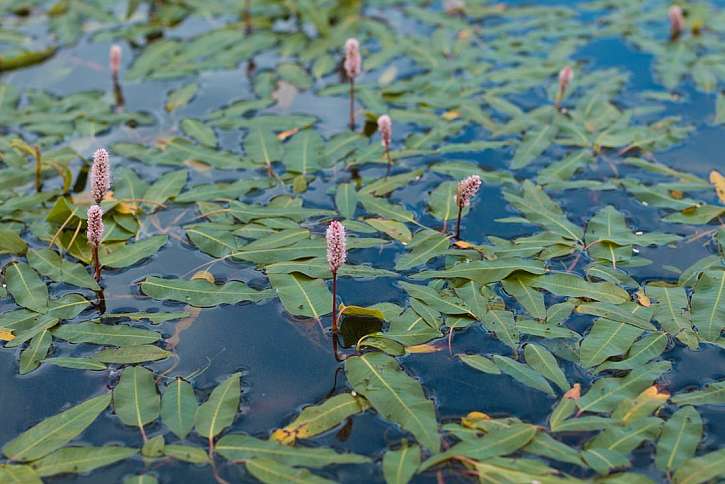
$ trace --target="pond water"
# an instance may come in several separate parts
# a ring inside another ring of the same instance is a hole
[[[461,2],[463,9],[446,12],[439,1],[251,1],[251,26],[246,28],[244,2],[98,2],[6,2],[0,26],[0,55],[9,58],[51,47],[58,49],[44,61],[9,70],[0,57],[0,253],[4,282],[0,307],[0,406],[1,482],[325,482],[581,482],[715,482],[725,476],[725,345],[725,185],[722,140],[725,131],[725,1],[685,2],[685,29],[670,41],[669,3],[651,0]],[[101,247],[104,308],[96,306],[85,227],[89,196],[84,179],[96,148],[110,151],[113,193],[104,200],[106,237]],[[331,275],[324,261],[324,231],[333,218],[347,225],[351,273],[340,272],[337,299],[345,305],[381,309],[385,321],[342,316],[341,363],[331,345]],[[347,37],[360,39],[364,71],[356,81],[358,129],[350,135],[347,85],[338,69]],[[186,412],[192,428],[177,433],[166,400],[180,377],[203,410]],[[484,183],[462,218],[461,243],[455,244],[456,182],[478,174]],[[283,447],[273,433],[321,404],[320,425]],[[113,398],[84,424],[45,420],[102,394]],[[390,178],[374,119],[388,111],[393,119],[392,174]],[[114,43],[123,50],[119,80],[125,104],[117,107],[107,54]],[[80,285],[69,279],[70,267],[38,262],[49,249],[88,269]],[[48,315],[48,299],[82,297],[70,317]],[[42,198],[35,197],[34,158],[17,139],[43,152]],[[570,64],[575,72],[558,111],[554,108],[559,70]],[[140,347],[134,337],[165,351],[134,358],[115,353]],[[112,317],[116,314],[181,312],[155,325],[144,315]],[[571,403],[566,431],[556,429],[554,414]],[[328,399],[344,395],[349,413],[332,412]],[[214,448],[209,449],[206,410],[212,411]],[[365,321],[382,330],[351,342],[349,334],[365,335]],[[309,448],[330,448],[337,455],[303,454]],[[452,448],[436,465],[419,464]],[[153,237],[163,241],[157,246],[133,249]],[[104,337],[104,327],[134,332]],[[269,155],[274,178],[268,176],[264,155]],[[351,210],[341,198],[358,197]],[[412,253],[420,263],[402,264]],[[426,287],[423,297],[408,285]]]

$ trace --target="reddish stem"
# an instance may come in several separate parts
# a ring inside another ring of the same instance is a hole
[[[390,176],[391,172],[392,164],[392,159],[389,150],[389,149],[386,145],[385,150],[385,155],[388,163],[387,170],[386,178]]]
[[[98,283],[101,279],[101,267],[99,257],[99,246],[92,246],[92,261],[95,271],[95,278]]]
[[[458,213],[457,218],[456,233],[455,238],[456,240],[460,240],[461,219],[463,206],[460,204],[458,204]]]
[[[349,126],[351,130],[355,130],[355,124],[356,126],[355,118],[355,114],[354,109],[355,101],[354,78],[350,78],[350,96],[349,119]]]
[[[336,283],[337,275],[337,271],[333,271],[332,296],[332,325],[333,339],[335,338],[338,332],[337,309],[336,291],[337,281]]]

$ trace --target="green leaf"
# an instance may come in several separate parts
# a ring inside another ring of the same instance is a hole
[[[510,258],[503,257],[495,260],[485,260],[459,263],[448,269],[436,271],[423,271],[411,277],[413,279],[419,279],[442,278],[448,279],[453,278],[462,278],[475,281],[483,285],[504,279],[515,271],[523,271],[532,274],[544,274],[546,270],[543,262],[531,259],[526,259],[514,257]],[[537,278],[535,282],[540,281]]]
[[[678,405],[700,405],[721,404],[725,403],[725,380],[707,385],[704,390],[695,391],[686,393],[677,394],[672,397],[672,402]]]
[[[700,335],[704,340],[713,342],[718,340],[725,326],[725,270],[714,270],[703,273],[695,288],[691,299],[691,303],[693,322],[697,328]]]
[[[612,356],[622,355],[627,352],[637,338],[642,334],[642,330],[629,324],[613,321],[603,318],[596,320],[591,330],[581,343],[580,352],[580,363],[583,367],[587,368],[595,366],[603,362],[608,358]]]
[[[497,338],[515,351],[518,347],[520,335],[512,312],[500,310],[489,310],[486,314],[482,322],[483,326],[488,330],[494,333]]]
[[[631,371],[627,376],[620,378],[609,377],[596,380],[588,392],[576,402],[581,412],[611,412],[622,400],[633,399],[646,388],[651,386],[653,380],[671,369],[671,364],[668,360],[639,367]]]
[[[168,235],[157,235],[131,244],[124,245],[124,246],[109,253],[104,252],[101,249],[100,259],[103,266],[115,268],[123,268],[128,267],[142,260],[155,254],[168,240]]]
[[[674,474],[673,483],[678,484],[698,484],[707,482],[714,478],[721,477],[725,472],[725,449],[721,449],[709,453],[699,457],[689,459],[682,464]]]
[[[353,219],[358,201],[358,196],[353,183],[343,183],[338,185],[335,197],[335,201],[337,209],[341,216],[347,219]]]
[[[518,301],[530,315],[537,319],[546,319],[546,309],[543,296],[540,292],[529,285],[532,279],[530,276],[519,274],[513,274],[502,281],[502,285],[505,290]]]
[[[0,253],[9,253],[17,255],[21,255],[25,253],[28,247],[26,243],[14,230],[6,229],[0,229]]]
[[[234,304],[244,301],[258,302],[268,297],[269,291],[258,291],[250,288],[241,282],[231,281],[221,285],[215,285],[203,280],[164,279],[156,277],[149,277],[141,283],[141,291],[154,299],[183,302],[192,306],[201,307],[212,307],[222,304]]]
[[[165,455],[182,461],[194,464],[209,464],[209,457],[207,452],[203,449],[187,445],[180,445],[168,444],[170,445],[165,445],[164,450]]]
[[[79,435],[107,408],[111,401],[111,392],[90,399],[41,422],[4,445],[2,451],[9,459],[19,462],[33,461],[43,457],[62,447]]]
[[[322,280],[308,277],[298,273],[284,274],[269,274],[270,283],[280,299],[286,311],[293,315],[319,319],[332,311],[332,295]]]
[[[174,382],[167,386],[162,396],[161,403],[161,415],[163,423],[180,439],[184,439],[193,428],[195,415],[198,408],[198,403],[192,385],[178,377]]]
[[[504,373],[512,377],[521,383],[530,387],[544,392],[553,396],[555,393],[544,377],[539,373],[533,369],[527,366],[517,362],[510,358],[499,355],[493,355],[493,360],[497,367]]]
[[[458,356],[462,362],[471,367],[482,372],[492,374],[501,374],[501,371],[490,359],[480,355],[471,355],[459,354]]]
[[[581,455],[589,467],[599,474],[605,475],[617,468],[629,467],[630,463],[626,456],[620,452],[614,451],[609,449],[597,448],[582,451]]]
[[[663,428],[662,433],[657,443],[655,464],[661,472],[671,472],[677,469],[687,460],[694,457],[696,449],[702,437],[703,429],[702,419],[694,407],[687,406],[678,410],[668,419]]]
[[[605,282],[589,282],[581,278],[571,274],[563,273],[553,273],[540,276],[531,281],[532,286],[543,289],[560,296],[577,297],[583,297],[605,302],[616,304],[620,304],[630,300],[629,296],[625,290],[611,283]]]
[[[582,460],[577,450],[555,439],[548,434],[543,432],[538,432],[535,437],[523,450],[526,452],[556,460],[561,462],[565,462],[584,467]]]
[[[175,90],[169,93],[168,99],[165,104],[165,109],[167,112],[171,112],[188,104],[195,95],[199,87],[197,83],[190,83]]]
[[[262,483],[271,484],[276,484],[282,482],[291,482],[303,484],[331,484],[335,482],[315,475],[306,469],[299,469],[294,467],[288,466],[276,461],[264,458],[254,458],[245,461],[245,468],[250,474]]]
[[[419,446],[415,445],[408,445],[407,441],[403,441],[402,447],[398,450],[390,450],[386,451],[383,457],[383,472],[385,480],[387,484],[407,484],[416,473],[421,461],[421,450]]]
[[[563,391],[569,390],[570,386],[563,372],[559,367],[555,357],[544,347],[533,343],[528,343],[524,349],[524,355],[526,360],[526,364],[540,373],[549,380],[553,382]]]
[[[628,324],[645,330],[654,331],[655,327],[650,322],[653,313],[652,309],[644,307],[634,303],[613,304],[605,303],[585,303],[576,307],[576,312],[581,313],[595,315],[614,321]]]
[[[204,145],[212,148],[218,146],[218,140],[214,131],[213,128],[194,118],[186,118],[181,121],[180,126],[185,135],[195,140]]]
[[[380,218],[369,218],[364,221],[377,230],[383,232],[393,238],[405,244],[411,243],[412,238],[412,234],[405,224],[392,220],[387,220]]]
[[[99,290],[100,288],[95,280],[89,273],[83,265],[65,260],[55,251],[48,249],[30,249],[28,252],[28,261],[32,268],[41,274],[57,282],[63,282],[77,286],[94,290]]]
[[[160,398],[157,391],[153,373],[142,367],[135,366],[124,369],[119,382],[113,391],[113,404],[115,413],[125,425],[136,426],[140,429],[145,425],[157,419],[160,413]]]
[[[44,484],[40,478],[30,466],[26,465],[22,465],[0,464],[0,482],[4,482],[16,484]]]
[[[413,434],[421,445],[436,452],[440,447],[440,439],[433,401],[427,399],[419,382],[406,374],[399,366],[396,360],[382,353],[368,353],[361,356],[350,357],[345,362],[345,371],[351,386],[366,398],[382,417],[396,423]]]
[[[26,374],[34,370],[39,366],[41,361],[47,356],[52,341],[52,337],[48,329],[44,329],[33,337],[27,348],[22,351],[20,358],[20,366],[19,371],[21,375]]]
[[[177,170],[165,174],[160,177],[147,189],[143,198],[143,202],[151,207],[153,211],[168,200],[174,198],[179,194],[185,185],[188,177],[188,170]],[[153,240],[153,237],[147,240]]]
[[[99,371],[103,371],[107,369],[106,365],[98,362],[90,358],[78,357],[56,357],[52,358],[47,358],[42,361],[45,363],[67,368]]]
[[[214,389],[206,402],[199,406],[194,419],[195,427],[198,434],[204,437],[211,438],[215,437],[232,424],[239,407],[241,389],[240,382],[241,373],[234,373]]]
[[[272,436],[277,441],[288,445],[293,444],[299,439],[308,439],[318,435],[338,425],[349,417],[362,412],[369,408],[369,404],[363,399],[348,393],[342,393],[329,398],[321,404],[305,407],[294,421],[282,428],[275,431]]]
[[[540,188],[528,180],[525,180],[522,186],[522,190],[521,195],[517,195],[511,192],[504,192],[504,198],[518,210],[522,212],[531,223],[541,226],[550,231],[560,235],[565,238],[573,241],[582,242],[583,232],[581,228],[573,224],[568,220],[559,206]]]
[[[431,457],[421,465],[421,470],[425,470],[444,461],[454,457],[465,457],[476,460],[485,461],[493,457],[510,454],[527,445],[535,436],[538,430],[534,425],[516,423],[505,428],[497,429],[487,433],[482,437],[464,441],[456,444],[444,452]]]
[[[395,269],[399,271],[404,271],[426,263],[433,258],[444,254],[448,249],[450,245],[448,237],[435,231],[427,229],[423,229],[415,233],[411,242],[408,246],[409,252],[401,255],[396,262]]]
[[[238,461],[262,458],[284,465],[314,468],[319,468],[334,464],[362,464],[371,461],[366,457],[349,453],[338,453],[329,448],[299,447],[291,447],[283,445],[271,440],[263,440],[244,434],[230,434],[221,438],[215,447],[216,451],[225,458],[231,461]]]
[[[558,130],[556,123],[547,123],[534,130],[527,132],[517,149],[511,164],[511,169],[515,170],[525,167],[544,152],[554,139]]]
[[[637,419],[626,425],[614,425],[610,426],[587,443],[587,448],[596,449],[605,449],[620,452],[626,455],[642,444],[645,440],[654,441],[660,433],[663,421],[655,416]]]
[[[7,286],[7,290],[13,297],[18,305],[40,313],[45,313],[48,308],[48,290],[45,284],[38,275],[28,264],[24,263],[14,262],[5,267],[5,281]]]
[[[90,343],[102,345],[125,346],[130,346],[148,344],[153,343],[161,339],[161,335],[156,332],[124,325],[108,325],[97,322],[85,322],[74,324],[64,324],[53,330],[53,336],[63,339],[72,343]]]
[[[93,359],[101,363],[132,364],[160,360],[169,357],[171,353],[154,345],[137,345],[99,351],[93,355]]]
[[[284,149],[281,143],[272,131],[259,128],[252,128],[245,139],[244,147],[246,153],[255,163],[270,167],[272,163],[281,160],[284,153]]]
[[[322,137],[314,129],[307,129],[294,136],[286,145],[286,149],[282,161],[290,172],[306,175],[312,174],[319,170],[324,163],[323,156],[324,149]]]
[[[61,449],[39,460],[33,462],[32,466],[39,476],[45,477],[60,474],[72,473],[79,474],[85,474],[97,469],[129,458],[138,453],[138,449],[114,446],[104,446],[102,447],[71,447]]]

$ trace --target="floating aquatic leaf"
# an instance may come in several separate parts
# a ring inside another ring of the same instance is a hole
[[[329,448],[301,447],[291,447],[280,444],[272,440],[261,440],[245,434],[230,434],[221,438],[215,448],[217,452],[228,460],[235,461],[262,458],[287,466],[296,466],[318,468],[334,464],[356,464],[369,462],[368,458],[359,455],[348,453],[338,453]]]
[[[151,344],[161,339],[161,335],[156,332],[124,325],[107,325],[96,322],[83,322],[85,323],[67,324],[62,325],[53,331],[53,336],[66,340],[72,343],[90,343],[103,345],[128,346]]]
[[[130,346],[113,349],[108,349],[100,351],[94,354],[92,358],[97,361],[103,363],[128,364],[142,363],[144,362],[161,360],[169,357],[171,353],[156,346],[152,345],[137,345],[135,346]]]
[[[693,457],[697,447],[702,437],[703,425],[700,415],[694,407],[686,406],[674,413],[664,424],[661,436],[657,442],[656,463],[658,469],[664,472],[670,472],[678,468],[687,460]]]
[[[48,289],[38,275],[28,264],[16,262],[10,264],[5,267],[5,279],[7,286],[7,291],[11,294],[18,305],[40,313],[46,313],[48,306]]]
[[[240,383],[241,373],[234,373],[214,389],[206,402],[199,406],[194,418],[194,423],[197,433],[203,437],[211,439],[215,437],[226,428],[231,425],[238,410],[239,406],[241,388]]]
[[[126,245],[109,253],[101,252],[100,257],[101,265],[114,268],[124,268],[132,265],[147,257],[154,255],[168,240],[168,236],[164,235],[158,235],[141,241]]]
[[[255,458],[246,460],[245,465],[246,470],[253,476],[261,482],[271,484],[282,482],[292,482],[308,484],[330,484],[335,482],[315,475],[306,469],[301,469],[285,465],[276,461],[264,458]]]
[[[71,473],[82,474],[90,472],[98,468],[118,462],[137,454],[138,449],[116,446],[105,446],[101,447],[71,447],[61,449],[32,463],[32,466],[38,475],[44,477],[60,474]]]
[[[691,299],[691,306],[693,321],[698,330],[699,335],[705,340],[710,341],[715,341],[720,337],[722,332],[725,327],[725,270],[717,270],[704,272],[694,289],[694,293]]]
[[[300,414],[294,421],[282,428],[276,430],[271,436],[278,442],[289,445],[293,444],[299,439],[307,439],[320,434],[336,426],[349,417],[365,410],[370,407],[365,400],[349,393],[343,393],[331,397],[321,404],[304,408]]]
[[[440,446],[440,437],[437,428],[434,403],[425,397],[420,383],[405,373],[398,365],[395,359],[381,353],[368,353],[363,355],[349,358],[345,361],[345,371],[352,387],[366,398],[370,403],[383,417],[396,423],[413,434],[420,443],[427,448],[437,452]]]
[[[636,339],[642,334],[642,330],[629,324],[614,321],[604,318],[596,320],[589,334],[583,339],[580,349],[580,364],[587,368],[598,365],[611,356],[621,355],[627,352]]]
[[[387,484],[407,484],[416,473],[421,461],[421,451],[419,446],[415,445],[408,445],[407,441],[403,441],[402,447],[398,450],[388,450],[383,457],[383,472],[385,480]]]
[[[551,381],[555,383],[562,391],[567,391],[570,386],[564,374],[560,368],[554,356],[545,347],[532,343],[528,343],[523,350],[527,365],[534,369]]]
[[[10,459],[14,461],[23,462],[33,461],[43,457],[62,447],[79,435],[107,408],[111,401],[111,392],[92,398],[41,422],[23,433],[3,446],[2,451]]]
[[[554,395],[554,391],[543,376],[537,371],[533,369],[504,356],[498,355],[494,355],[493,360],[497,367],[504,373],[512,377],[521,383],[528,386],[544,392],[550,395]]]
[[[238,281],[231,281],[221,285],[212,284],[206,281],[198,280],[164,279],[156,277],[149,277],[141,283],[141,290],[146,294],[156,299],[183,302],[193,306],[202,307],[212,307],[221,304],[235,304],[242,301],[249,301],[258,302],[268,296],[268,291],[261,291],[255,290]]]
[[[198,406],[197,400],[192,387],[189,383],[179,378],[177,378],[174,382],[168,385],[164,391],[161,400],[161,415],[163,423],[180,439],[184,439],[193,429],[195,416]]]
[[[113,391],[113,404],[115,413],[125,425],[136,426],[140,429],[145,425],[154,421],[160,414],[160,401],[153,375],[150,371],[142,367],[135,366],[126,368],[122,373],[118,384]]]

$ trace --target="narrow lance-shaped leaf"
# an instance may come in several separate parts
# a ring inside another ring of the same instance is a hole
[[[368,353],[361,356],[350,357],[345,362],[345,371],[351,386],[366,398],[382,417],[392,421],[411,432],[422,445],[437,452],[441,444],[433,401],[426,398],[419,382],[406,374],[398,365],[396,360],[382,353]]]
[[[688,406],[680,409],[671,416],[664,425],[662,433],[657,443],[656,458],[655,462],[658,469],[664,472],[671,472],[679,468],[685,461],[694,456],[697,447],[702,437],[703,427],[702,419],[694,407]]]
[[[231,425],[237,412],[239,407],[241,387],[240,384],[241,373],[234,373],[214,389],[206,402],[199,406],[194,419],[196,431],[202,436],[211,439],[215,437],[226,428]]]
[[[178,438],[184,439],[193,428],[195,415],[198,408],[198,403],[191,384],[179,378],[178,378],[167,387],[162,396],[161,403],[161,416],[164,423]]]
[[[106,409],[111,401],[111,392],[88,400],[41,422],[17,437],[3,446],[2,451],[10,459],[20,462],[26,462],[38,459],[62,447],[79,435],[95,420],[102,411]]]
[[[135,366],[126,368],[122,373],[119,383],[113,391],[114,411],[125,425],[136,426],[143,432],[143,427],[158,418],[160,411],[160,398],[157,391],[153,373],[142,367]]]

